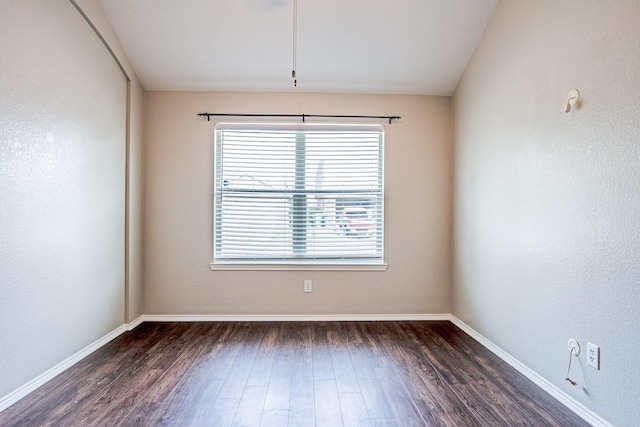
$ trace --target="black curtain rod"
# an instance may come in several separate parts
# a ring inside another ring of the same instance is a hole
[[[229,114],[207,113],[198,113],[197,116],[206,116],[208,121],[210,121],[210,117],[214,116],[219,117],[265,117],[302,118],[303,123],[305,122],[305,118],[352,118],[375,119],[385,119],[389,120],[389,125],[394,120],[402,119],[400,116],[379,116],[357,115],[327,115],[305,114]]]

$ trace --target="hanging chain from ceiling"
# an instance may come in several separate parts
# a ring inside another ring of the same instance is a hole
[[[297,87],[296,69],[297,55],[297,0],[293,0],[293,60],[292,77],[294,80],[294,87]]]

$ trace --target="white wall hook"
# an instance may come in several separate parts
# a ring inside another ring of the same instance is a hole
[[[565,111],[566,113],[570,112],[573,107],[578,103],[580,95],[579,91],[576,89],[572,89],[569,93],[567,100]]]

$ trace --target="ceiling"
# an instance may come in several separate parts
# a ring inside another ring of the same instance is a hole
[[[451,96],[499,0],[297,0],[296,88],[291,77],[293,66],[293,46],[294,0],[99,0],[145,89],[150,90],[270,91],[283,92],[366,93],[438,95]]]

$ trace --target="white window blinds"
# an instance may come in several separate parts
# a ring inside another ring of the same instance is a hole
[[[381,263],[383,253],[383,127],[378,125],[337,125],[217,124],[215,130],[216,155],[215,159],[214,262],[267,263],[301,263],[344,262]]]

